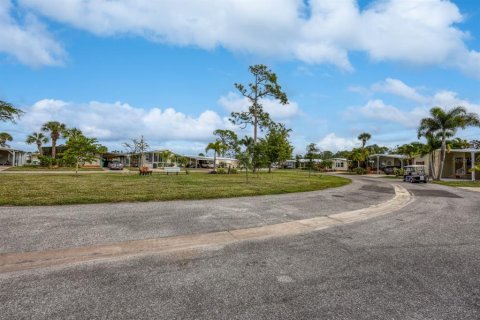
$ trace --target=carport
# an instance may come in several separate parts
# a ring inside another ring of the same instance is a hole
[[[407,158],[403,155],[395,154],[373,154],[368,157],[369,159],[369,163],[371,168],[376,168],[376,173],[380,175],[380,169],[381,169],[388,166],[393,166],[403,168],[404,164],[404,160]]]
[[[476,160],[476,156],[480,153],[480,149],[473,149],[452,149],[448,151],[445,157],[445,163],[442,178],[469,179],[467,180],[475,181],[477,177],[473,169],[475,166]]]
[[[25,164],[27,153],[23,151],[4,147],[0,147],[0,165],[11,166],[21,166]]]

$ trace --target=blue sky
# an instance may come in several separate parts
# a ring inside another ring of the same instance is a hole
[[[339,150],[353,147],[360,132],[367,131],[373,135],[371,142],[392,147],[396,145],[416,140],[415,127],[433,105],[448,107],[463,105],[473,112],[480,112],[480,6],[473,1],[410,0],[365,1],[239,0],[172,1],[0,0],[0,60],[0,99],[11,102],[27,112],[17,125],[1,124],[0,130],[11,132],[15,141],[10,145],[23,149],[34,150],[23,142],[27,134],[37,130],[44,121],[58,120],[81,129],[88,135],[95,136],[112,150],[120,150],[122,142],[143,134],[153,148],[169,148],[176,152],[197,153],[203,151],[215,128],[232,128],[228,121],[229,111],[245,108],[245,101],[237,95],[233,83],[249,83],[248,65],[264,63],[275,72],[291,103],[285,107],[266,100],[264,106],[276,120],[284,122],[293,129],[292,137],[297,153],[303,153],[307,143],[316,142],[322,149]],[[460,137],[480,139],[480,129],[475,128],[459,132]]]

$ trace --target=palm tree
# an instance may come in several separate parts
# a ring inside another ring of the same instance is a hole
[[[9,147],[9,145],[5,142],[9,141],[12,141],[13,139],[13,137],[9,134],[5,132],[0,132],[0,147]]]
[[[413,164],[413,160],[419,155],[422,154],[423,150],[425,149],[425,145],[419,142],[413,142],[411,143],[402,145],[402,146],[397,147],[397,153],[406,156],[409,165]]]
[[[217,154],[221,154],[227,150],[228,148],[222,141],[218,141],[217,139],[217,141],[209,143],[206,148],[205,151],[206,152],[210,151],[208,150],[213,150],[214,152],[214,173],[216,170],[216,158]]]
[[[254,144],[254,139],[251,137],[246,136],[238,142],[244,146],[245,146],[250,152]]]
[[[457,137],[457,138],[454,139],[449,141],[450,147],[453,149],[466,149],[470,147],[470,143],[467,140],[463,139]]]
[[[63,136],[65,136],[64,135],[66,131],[66,125],[57,121],[52,121],[45,123],[40,129],[44,132],[49,132],[52,144],[52,158],[56,158],[56,144],[57,140]]]
[[[36,144],[38,149],[38,153],[41,155],[43,155],[42,145],[48,142],[49,140],[47,136],[40,132],[39,133],[35,132],[34,131],[31,135],[27,136],[26,143],[29,144]]]
[[[460,128],[464,129],[469,126],[480,126],[480,119],[477,113],[468,113],[464,107],[456,107],[449,110],[445,110],[439,107],[435,107],[430,110],[430,117],[421,120],[418,130],[418,138],[422,137],[426,137],[429,135],[438,137],[441,141],[440,164],[439,172],[436,176],[436,180],[440,180],[443,172],[447,147],[447,138],[455,135],[456,131]]]
[[[371,134],[370,134],[366,132],[359,134],[358,138],[356,138],[362,142],[362,148],[365,148],[365,146],[367,142],[367,141],[371,139]]]
[[[315,143],[311,143],[307,145],[306,150],[305,158],[309,160],[309,177],[311,176],[311,172],[313,167],[313,161],[318,154],[319,150],[320,151]]]
[[[163,164],[164,162],[164,167],[165,167],[169,159],[170,160],[172,158],[173,154],[172,152],[168,150],[165,150],[160,153],[162,160]]]
[[[363,148],[354,148],[350,154],[349,157],[350,160],[358,162],[357,163],[357,168],[360,168],[360,163],[366,161],[366,160],[368,157],[368,150],[367,150]]]
[[[436,163],[437,159],[435,151],[441,148],[441,141],[437,136],[431,135],[427,135],[426,138],[427,142],[424,146],[424,147],[421,151],[421,155],[422,157],[428,154],[430,158],[429,161],[429,169],[431,176],[432,174],[432,179],[436,180],[437,175],[436,174]]]
[[[77,128],[72,128],[70,129],[66,129],[63,134],[65,138],[69,138],[76,139],[82,136],[83,136],[83,132],[79,129]]]
[[[16,108],[11,104],[7,102],[3,101],[0,100],[0,121],[5,122],[9,121],[14,123],[16,119],[18,119],[24,112],[21,110]]]

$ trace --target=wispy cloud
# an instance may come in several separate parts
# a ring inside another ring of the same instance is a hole
[[[13,10],[12,3],[8,0],[0,0],[0,53],[5,53],[18,59],[21,63],[35,67],[42,66],[53,66],[62,65],[65,59],[66,54],[62,46],[47,30],[46,26],[38,21],[36,17],[31,14],[27,14],[21,19],[12,17],[11,13]]]
[[[459,97],[458,93],[447,90],[441,90],[437,91],[432,95],[421,95],[418,90],[397,79],[388,78],[383,81],[373,84],[370,88],[360,87],[349,87],[350,92],[356,92],[369,97],[368,102],[361,106],[350,107],[346,109],[344,113],[345,119],[352,121],[360,121],[367,119],[385,123],[397,123],[409,128],[414,128],[418,126],[420,119],[427,116],[430,108],[437,106],[444,108],[450,108],[458,106],[463,106],[470,112],[480,113],[480,105]],[[395,106],[387,103],[382,99],[374,98],[377,92],[386,93],[392,95],[401,97],[409,101],[409,108]]]
[[[372,85],[372,90],[375,92],[382,92],[391,94],[399,96],[409,100],[414,101],[420,103],[424,103],[428,102],[428,98],[422,95],[414,88],[407,85],[403,82],[397,79],[388,78],[383,81]]]

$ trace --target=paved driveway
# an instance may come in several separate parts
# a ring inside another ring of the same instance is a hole
[[[480,209],[480,194],[468,191],[427,184],[401,184],[409,189],[415,201],[402,209],[387,215],[355,223],[298,235],[258,241],[251,241],[199,250],[186,250],[164,254],[132,256],[0,274],[0,319],[64,319],[68,318],[137,319],[443,319],[478,319],[480,315]],[[0,252],[36,251],[103,244],[114,244],[118,242],[261,226],[364,208],[394,197],[391,179],[355,178],[355,182],[346,187],[319,192],[250,198],[181,202],[0,209]]]

